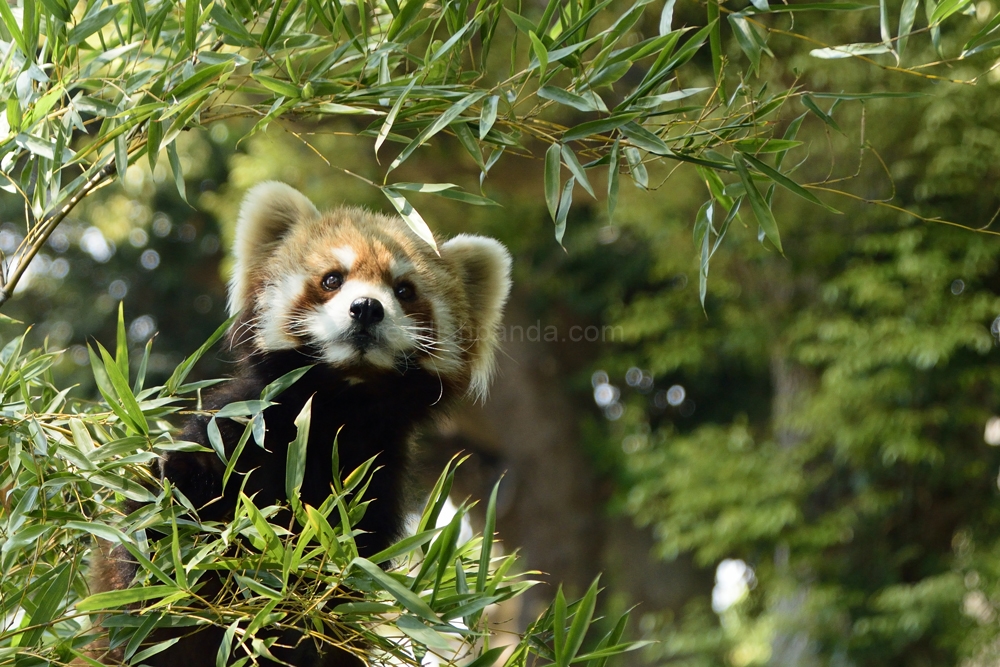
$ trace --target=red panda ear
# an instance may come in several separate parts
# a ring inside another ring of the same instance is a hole
[[[455,268],[462,282],[469,306],[468,322],[473,338],[468,354],[471,370],[469,392],[478,398],[484,398],[494,373],[495,365],[494,360],[503,310],[511,289],[511,257],[506,248],[495,239],[470,235],[459,235],[441,245],[441,256]]]
[[[288,229],[299,222],[318,217],[320,213],[307,197],[287,184],[268,180],[250,189],[243,199],[236,228],[233,250],[235,264],[229,288],[229,310],[231,315],[252,308],[253,286],[259,282],[260,269],[270,256],[276,244]]]

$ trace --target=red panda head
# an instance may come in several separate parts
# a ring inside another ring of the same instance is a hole
[[[440,245],[440,256],[400,219],[355,208],[340,208],[323,214],[303,195],[284,183],[264,182],[249,190],[242,204],[234,243],[235,269],[230,285],[230,313],[242,313],[232,337],[262,352],[307,348],[323,362],[361,379],[374,373],[397,372],[401,365],[416,365],[482,397],[492,376],[500,319],[510,288],[510,255],[500,242],[480,236],[460,235]]]

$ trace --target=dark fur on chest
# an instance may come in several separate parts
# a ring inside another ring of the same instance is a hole
[[[418,368],[410,367],[357,380],[323,365],[315,365],[291,387],[274,399],[277,404],[264,410],[266,433],[263,449],[251,440],[244,448],[234,470],[249,476],[242,490],[260,507],[285,502],[285,466],[288,443],[297,436],[294,421],[307,401],[312,396],[311,422],[301,500],[317,508],[331,493],[333,444],[336,437],[342,476],[347,474],[375,455],[380,469],[374,476],[365,497],[372,501],[359,527],[368,533],[357,538],[360,553],[367,556],[387,546],[400,533],[410,440],[416,427],[440,404],[446,389],[438,377]],[[161,462],[163,476],[187,496],[204,520],[229,520],[236,505],[241,481],[234,476],[222,491],[224,465],[215,453],[173,452]],[[309,357],[295,350],[251,357],[236,378],[210,394],[204,399],[204,410],[217,410],[232,402],[259,399],[263,388],[286,373],[312,363]],[[210,417],[200,416],[190,419],[181,438],[210,447],[206,430]],[[217,420],[229,457],[246,427],[229,419]]]
[[[317,508],[332,494],[333,474],[344,476],[375,455],[376,470],[364,498],[371,501],[358,527],[366,533],[356,538],[360,555],[369,557],[399,538],[404,516],[410,441],[415,429],[453,392],[446,382],[420,368],[407,367],[358,379],[318,363],[274,400],[275,404],[264,411],[266,430],[262,448],[251,440],[245,445],[225,490],[222,485],[225,466],[215,452],[171,452],[160,461],[160,474],[192,502],[202,520],[225,521],[232,517],[241,487],[258,507],[286,503],[285,478],[287,448],[297,431],[294,421],[307,401],[312,397],[311,419],[301,500]],[[314,363],[311,357],[296,350],[252,356],[242,363],[235,378],[205,394],[202,408],[215,411],[235,401],[257,400],[266,386],[286,373]],[[145,662],[154,666],[214,667],[222,628],[201,629]],[[137,565],[120,546],[109,554],[99,555],[95,570],[95,588],[102,591],[127,587],[136,575]],[[274,650],[278,656],[297,667],[359,667],[362,662],[347,651],[329,650],[319,655],[308,641],[293,649]],[[210,447],[207,430],[210,417],[199,414],[189,419],[180,438]],[[225,418],[217,420],[227,455],[231,457],[246,426]],[[294,530],[289,512],[284,510],[272,521]],[[162,641],[178,634],[177,630],[155,631],[149,641]],[[280,641],[287,646],[298,643],[294,633],[285,632]],[[335,438],[341,470],[334,472],[332,456]],[[104,659],[121,660],[115,651]],[[271,662],[261,658],[258,664],[270,666]]]

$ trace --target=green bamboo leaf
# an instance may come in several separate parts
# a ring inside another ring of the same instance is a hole
[[[921,92],[888,92],[856,93],[850,93],[816,92],[810,93],[809,97],[850,101],[857,100],[880,99],[911,99],[925,97],[929,94]]]
[[[746,166],[743,156],[738,153],[733,156],[733,161],[745,189],[755,216],[762,231],[777,249],[779,253],[783,253],[777,224],[769,207],[754,184]]]
[[[115,527],[104,524],[95,522],[67,521],[64,525],[66,529],[89,533],[100,539],[104,540],[112,544],[132,543],[134,541]]]
[[[626,146],[623,151],[630,169],[630,173],[635,183],[642,188],[648,188],[648,173],[638,150],[634,147],[630,146]]]
[[[973,52],[979,52],[976,48],[986,40],[986,38],[1000,27],[1000,13],[998,13],[977,32],[972,38],[967,41],[963,47],[962,57],[965,57]],[[906,2],[912,2],[915,0],[906,0]],[[902,46],[899,51],[902,52]]]
[[[849,12],[878,9],[878,5],[867,3],[835,2],[824,3],[778,4],[770,6],[769,12],[823,11],[824,12],[836,12],[845,11]]]
[[[453,649],[453,645],[445,636],[429,627],[424,623],[415,617],[407,615],[402,615],[396,621],[396,626],[405,634],[426,647],[443,651],[447,651]]]
[[[173,116],[173,120],[164,134],[161,145],[167,146],[171,145],[178,135],[187,127],[187,123],[201,108],[206,99],[212,94],[213,90],[201,90],[188,99],[169,108],[159,116],[164,120]]]
[[[476,19],[468,22],[461,28],[457,31],[435,51],[431,57],[426,61],[425,66],[430,65],[451,51],[455,45],[464,35],[468,30],[476,25]]]
[[[197,22],[200,12],[200,0],[184,0],[184,22],[183,31],[185,46],[188,52],[194,52],[196,46],[199,27]]]
[[[413,535],[403,539],[372,556],[369,560],[377,565],[391,561],[404,555],[410,553],[419,547],[429,542],[445,528],[440,527]]]
[[[812,99],[810,95],[804,95],[801,99],[803,105],[823,121],[823,122],[837,131],[843,134],[843,132],[834,119],[825,112],[820,109]]]
[[[496,662],[507,648],[504,646],[498,646],[485,651],[477,658],[473,661],[464,667],[493,667]]]
[[[588,86],[595,89],[605,86],[609,86],[623,77],[631,68],[633,64],[630,60],[628,60],[612,63],[596,71],[587,81]]]
[[[700,251],[699,276],[699,296],[702,307],[704,310],[707,291],[707,281],[709,265],[712,222],[714,212],[713,208],[714,200],[710,199],[699,208],[693,230],[695,248]]]
[[[879,0],[879,19],[880,35],[883,43],[891,50],[892,48],[892,37],[889,22],[888,4],[886,0]]]
[[[584,169],[579,162],[575,154],[569,146],[564,144],[561,149],[561,153],[563,161],[576,179],[592,197],[596,199],[595,193],[588,180]]]
[[[155,170],[156,163],[159,155],[163,134],[163,129],[162,124],[157,118],[150,118],[147,125],[147,157],[151,171]]]
[[[423,0],[408,0],[401,8],[399,13],[395,16],[390,24],[385,37],[390,41],[395,41],[402,31],[411,26],[414,20],[418,15],[424,4]]]
[[[527,33],[531,42],[533,52],[538,61],[539,79],[543,79],[548,65],[548,51],[536,34],[532,31]]]
[[[535,26],[532,22],[520,15],[504,7],[504,10],[519,31],[531,35],[535,30]]]
[[[592,583],[588,590],[577,606],[573,621],[565,638],[564,653],[564,660],[557,663],[560,667],[568,667],[569,663],[576,657],[583,642],[586,632],[590,626],[595,608],[598,589],[599,575]]]
[[[607,182],[608,186],[607,200],[608,202],[608,218],[609,222],[613,222],[613,216],[617,205],[619,190],[619,141],[617,138],[612,147],[609,159],[608,174]]]
[[[177,366],[165,384],[160,396],[173,395],[182,384],[199,359],[219,340],[223,337],[229,328],[236,320],[239,315],[233,315],[218,327],[208,339],[193,353]]]
[[[496,506],[500,480],[493,487],[487,507],[482,536],[476,586],[476,592],[481,593],[486,590],[489,573],[489,565],[492,554],[492,548],[496,523]]]
[[[285,5],[282,11],[278,11],[279,3],[276,1],[268,22],[262,35],[261,45],[266,49],[270,47],[280,38],[285,35],[286,28],[301,4],[302,0],[290,0]]]
[[[394,160],[387,171],[392,171],[405,161],[413,152],[433,136],[446,127],[464,111],[476,102],[486,96],[486,92],[474,92],[467,95],[450,107],[422,131],[403,150]]]
[[[251,75],[253,79],[269,90],[287,98],[298,99],[301,95],[301,91],[299,87],[292,83],[261,74],[255,73]]]
[[[497,117],[497,113],[499,97],[498,95],[490,95],[484,102],[481,112],[479,130],[479,137],[482,141],[493,126]]]
[[[26,489],[18,502],[10,512],[6,523],[5,530],[6,534],[16,534],[24,523],[28,517],[28,513],[33,511],[37,505],[37,501],[40,489],[37,487],[31,487]],[[9,497],[5,497],[5,502],[9,502]],[[5,489],[4,494],[8,493]]]
[[[176,189],[178,193],[185,202],[187,202],[186,189],[183,171],[177,150],[176,143],[172,142],[167,145],[168,161],[170,165]]]
[[[752,33],[755,29],[749,23],[744,15],[737,13],[727,16],[737,42],[741,49],[750,61],[752,70],[755,74],[758,72],[762,50],[759,45],[758,41]]]
[[[620,655],[624,653],[634,651],[657,642],[650,640],[640,640],[632,642],[611,645],[603,649],[579,656],[572,661],[573,663],[584,662],[595,660],[601,660],[597,664],[599,667],[605,665],[608,658]]]
[[[966,52],[963,52],[962,57],[969,57],[1000,46],[1000,38],[995,39],[984,42]]]
[[[538,96],[581,111],[588,112],[598,111],[598,108],[593,101],[585,97],[554,86],[542,86],[535,92]]]
[[[824,59],[842,59],[862,55],[875,55],[887,53],[891,51],[890,47],[883,43],[852,43],[831,47],[811,50],[810,55],[817,58]]]
[[[583,139],[590,139],[619,128],[642,115],[640,112],[628,112],[615,114],[607,118],[586,122],[572,128],[563,134],[562,139],[565,142]]]
[[[383,193],[393,205],[409,227],[416,235],[430,245],[435,251],[439,253],[433,234],[429,227],[422,217],[403,195],[389,187],[381,187]]]
[[[76,610],[83,612],[89,612],[114,609],[139,602],[144,602],[165,597],[180,592],[179,588],[175,586],[159,585],[142,587],[135,587],[99,593],[89,596],[76,604]]]
[[[293,370],[283,375],[266,386],[261,393],[260,400],[266,402],[270,402],[277,398],[287,389],[293,385],[310,370],[314,367],[314,363]]]
[[[222,77],[224,82],[224,75],[230,73],[236,64],[233,60],[227,61],[203,67],[197,70],[190,76],[177,85],[170,91],[170,95],[174,98],[178,100],[203,87],[212,80]]]
[[[399,96],[387,115],[381,127],[375,142],[375,151],[376,157],[381,146],[384,142],[392,128],[399,111],[416,82],[416,78],[413,78]]]
[[[226,628],[216,654],[216,667],[226,667],[230,664],[229,660],[232,648],[232,644],[241,621],[239,618]]]
[[[311,419],[312,396],[310,396],[294,421],[296,428],[296,436],[288,446],[286,457],[286,468],[285,485],[286,497],[290,500],[297,499],[304,478],[308,441]]]
[[[553,605],[553,645],[555,657],[556,664],[565,664],[569,662],[565,657],[565,643],[567,611],[567,605],[561,584],[557,590],[556,596]]]
[[[800,197],[812,203],[824,208],[832,213],[841,214],[838,210],[824,203],[810,192],[786,176],[762,161],[748,154],[744,153],[743,158],[756,169],[770,178],[775,182]]]
[[[143,0],[129,0],[130,13],[140,27],[144,30],[147,28],[148,19]]]
[[[68,38],[68,42],[70,46],[79,45],[90,36],[100,30],[114,19],[125,4],[113,4],[105,8],[92,13],[77,24],[69,33]],[[101,5],[95,2],[94,7]]]
[[[555,219],[555,238],[561,247],[566,228],[568,213],[571,207],[574,186],[576,179],[572,175],[563,186]]]
[[[973,0],[942,0],[933,11],[928,22],[933,25],[943,21],[952,15],[964,9]]]
[[[558,143],[553,143],[546,151],[544,167],[544,186],[545,198],[551,219],[555,220],[559,202],[560,164],[561,145]]]
[[[22,621],[22,627],[30,628],[19,636],[17,644],[22,651],[39,644],[50,623],[57,618],[60,612],[64,610],[68,602],[66,598],[73,581],[71,577],[72,571],[68,563],[63,563],[55,569],[59,573],[34,595],[35,607]]]
[[[621,133],[633,144],[637,147],[655,154],[665,156],[673,156],[673,153],[661,138],[635,122],[628,122],[620,128]]]
[[[29,50],[17,20],[11,10],[10,6],[6,1],[0,4],[0,18],[18,46],[23,54],[33,53],[33,49]]]
[[[116,349],[115,362],[121,375],[127,379],[129,374],[128,343],[124,320],[123,303],[121,300],[119,303],[116,338]]]
[[[736,140],[733,145],[741,152],[745,154],[750,153],[756,154],[767,153],[784,153],[803,144],[804,142],[785,139],[763,138]]]
[[[476,205],[499,206],[497,202],[489,198],[461,191],[456,184],[448,183],[419,183],[397,182],[390,185],[395,190],[412,191],[434,195]]]
[[[63,0],[42,0],[43,5],[55,16],[55,18],[64,23],[69,23],[72,17],[72,13],[70,9]]]
[[[387,592],[404,608],[420,617],[433,622],[438,622],[437,616],[425,601],[399,581],[383,571],[375,564],[365,558],[356,558],[350,562],[350,568],[356,567],[365,572],[374,583]]]
[[[669,34],[672,30],[672,23],[674,7],[676,0],[666,0],[662,9],[659,24],[659,33],[661,36]]]

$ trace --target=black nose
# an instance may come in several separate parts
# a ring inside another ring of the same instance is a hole
[[[381,303],[375,299],[364,297],[366,298],[359,298],[352,302],[349,311],[351,318],[366,327],[384,320],[384,309]]]

